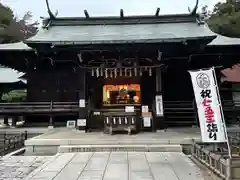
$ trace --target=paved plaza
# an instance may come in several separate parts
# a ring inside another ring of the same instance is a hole
[[[42,156],[36,157],[38,156],[7,156],[0,159],[0,180],[20,180],[26,177],[33,171],[44,164],[45,162],[50,160],[52,158],[48,156],[46,157]]]
[[[189,180],[203,180],[200,169],[185,155],[182,153],[173,153],[167,152],[161,153],[145,152],[86,152],[84,153],[70,153],[58,154],[51,160],[47,162],[39,168],[31,173],[25,180]]]

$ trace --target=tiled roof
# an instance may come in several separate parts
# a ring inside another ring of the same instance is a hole
[[[233,38],[220,35],[217,35],[217,36],[212,42],[207,45],[212,46],[229,46],[236,45],[240,45],[240,38]]]
[[[215,34],[207,27],[204,25],[199,25],[195,22],[178,22],[176,23],[168,23],[146,24],[134,24],[112,25],[84,25],[72,26],[68,25],[62,26],[53,26],[46,29],[40,30],[38,34],[25,41],[28,43],[47,43],[60,45],[64,44],[79,44],[81,45],[94,44],[135,43],[149,43],[170,42],[174,42],[183,41],[187,39],[195,39],[209,37],[215,38]]]

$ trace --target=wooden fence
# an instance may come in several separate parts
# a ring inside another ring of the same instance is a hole
[[[78,102],[26,102],[22,103],[0,103],[0,114],[35,114],[33,113],[41,114],[48,113],[48,114],[52,113],[71,112],[78,112],[79,108],[79,106]]]

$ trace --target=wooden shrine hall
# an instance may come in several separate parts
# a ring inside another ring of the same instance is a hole
[[[89,131],[96,130],[105,130],[111,132],[115,130],[140,131],[154,131],[171,126],[182,126],[193,125],[197,123],[197,115],[195,111],[193,90],[188,70],[214,66],[221,67],[231,67],[239,58],[237,44],[221,44],[219,40],[220,36],[212,32],[197,13],[198,1],[190,13],[184,14],[160,15],[159,7],[152,16],[124,16],[124,11],[120,10],[120,17],[93,17],[85,10],[85,17],[75,17],[67,18],[54,16],[49,7],[48,1],[46,1],[49,17],[44,19],[42,27],[36,35],[22,42],[3,46],[0,50],[1,57],[0,64],[17,70],[26,73],[27,85],[27,102],[0,104],[0,116],[24,116],[28,125],[34,122],[48,122],[50,126],[65,125],[67,120],[74,120]],[[227,100],[231,92],[227,91],[222,94]]]

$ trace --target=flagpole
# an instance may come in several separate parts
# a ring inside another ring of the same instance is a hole
[[[225,118],[223,112],[222,104],[221,102],[219,89],[216,76],[215,68],[214,67],[212,68],[215,84],[215,85],[217,93],[218,101],[221,114],[222,118],[222,122],[225,136],[228,149],[229,157],[232,158],[231,149],[228,136],[227,131]]]

